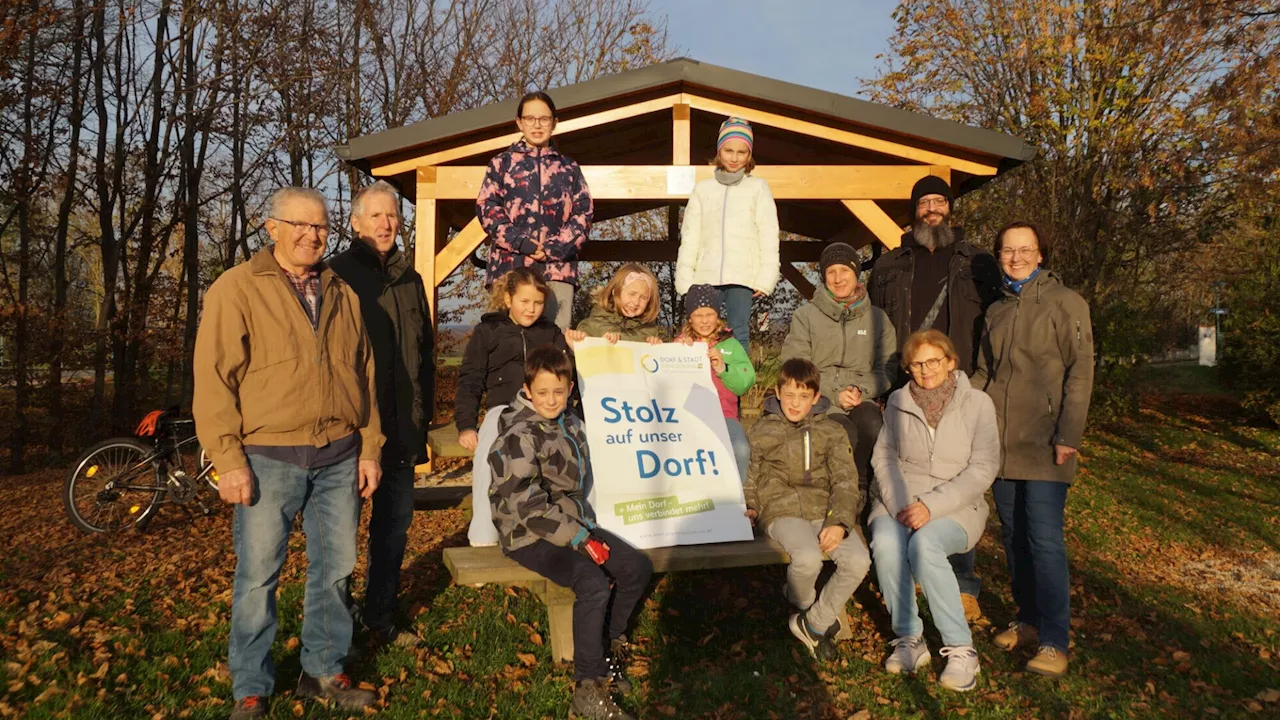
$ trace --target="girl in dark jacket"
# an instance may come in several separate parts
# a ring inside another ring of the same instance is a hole
[[[563,329],[570,325],[573,295],[577,285],[577,253],[587,238],[592,222],[593,206],[588,187],[576,162],[561,153],[550,141],[557,121],[555,105],[545,92],[532,92],[523,97],[517,107],[516,123],[523,137],[491,161],[476,202],[476,214],[491,241],[486,274],[486,286],[512,269],[531,266],[542,273],[551,291],[546,308],[547,316]]]
[[[549,291],[546,283],[536,269],[522,268],[509,272],[491,285],[490,312],[483,315],[466,348],[458,379],[455,418],[460,444],[473,452],[473,516],[467,533],[471,546],[490,546],[498,544],[498,536],[487,500],[491,481],[487,457],[498,432],[498,419],[503,409],[513,401],[523,384],[525,358],[529,349],[548,344],[567,351],[563,332],[542,315]],[[483,395],[487,398],[484,422],[476,428]]]

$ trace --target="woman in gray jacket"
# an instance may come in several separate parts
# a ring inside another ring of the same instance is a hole
[[[982,534],[990,510],[983,496],[996,477],[1001,455],[994,404],[985,393],[972,387],[964,373],[956,369],[959,358],[949,337],[934,329],[913,333],[903,345],[902,364],[912,380],[890,395],[885,410],[884,425],[873,454],[874,481],[870,519],[871,547],[879,585],[891,616],[896,638],[884,667],[891,673],[915,673],[931,662],[915,597],[915,582],[921,585],[944,644],[941,653],[948,661],[938,680],[945,688],[963,692],[975,687],[979,664],[949,556],[973,550]]]
[[[1008,650],[1022,647],[1037,648],[1026,666],[1027,671],[1057,678],[1067,671],[1070,627],[1069,567],[1064,538],[1065,501],[1077,467],[1077,452],[1084,432],[1094,377],[1094,351],[1089,308],[1082,296],[1067,287],[1045,266],[1051,250],[1047,237],[1029,222],[1006,225],[998,234],[994,249],[1004,275],[1004,297],[988,308],[985,333],[981,341],[973,385],[984,389],[996,405],[1003,455],[993,496],[1000,519],[1017,616],[1008,629],[994,637],[995,645]]]

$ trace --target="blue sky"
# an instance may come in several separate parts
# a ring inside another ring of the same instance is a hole
[[[680,54],[704,62],[847,95],[859,94],[859,79],[873,77],[879,64],[875,57],[884,51],[893,28],[892,12],[897,0],[648,0],[651,12],[668,18],[668,42],[679,48]]]

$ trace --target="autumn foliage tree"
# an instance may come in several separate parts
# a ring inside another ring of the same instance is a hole
[[[1259,115],[1275,114],[1274,96],[1246,91],[1276,73],[1277,16],[1252,2],[1167,0],[924,0],[899,4],[884,72],[864,85],[875,100],[1023,137],[1040,150],[1034,161],[962,201],[959,209],[972,237],[989,245],[997,227],[1014,219],[1033,220],[1050,231],[1056,242],[1051,267],[1091,302],[1101,351],[1106,361],[1117,361],[1156,349],[1161,344],[1184,340],[1205,310],[1204,298],[1215,273],[1191,261],[1216,248],[1236,221],[1229,209],[1248,143],[1238,130]]]

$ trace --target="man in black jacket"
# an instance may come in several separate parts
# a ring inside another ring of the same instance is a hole
[[[396,242],[401,223],[398,192],[388,183],[380,181],[357,192],[353,198],[351,224],[357,238],[329,264],[357,293],[374,355],[377,398],[386,441],[382,456],[383,482],[373,496],[368,549],[368,579],[362,620],[379,644],[416,645],[417,635],[396,628],[395,619],[401,567],[413,514],[414,466],[426,459],[426,433],[433,409],[434,339],[423,280]]]
[[[951,339],[959,356],[958,368],[972,377],[986,308],[1000,296],[1001,278],[994,256],[965,242],[962,229],[951,225],[950,220],[953,193],[948,183],[938,176],[926,176],[914,185],[911,198],[914,220],[911,230],[902,235],[901,246],[876,260],[869,282],[869,294],[872,304],[886,312],[895,329],[899,348],[913,332],[930,328],[940,330]],[[966,615],[972,621],[981,615],[977,597],[982,583],[974,571],[974,551],[950,557],[960,588]],[[906,383],[905,373],[899,371],[896,387]]]

